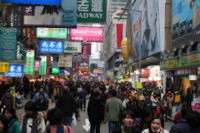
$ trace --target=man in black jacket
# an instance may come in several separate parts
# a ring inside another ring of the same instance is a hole
[[[63,93],[60,97],[59,95],[56,105],[57,108],[60,109],[63,115],[63,124],[70,126],[71,126],[72,120],[72,116],[74,112],[75,114],[76,108],[76,106],[75,101],[73,97],[68,91],[67,89],[64,89]]]

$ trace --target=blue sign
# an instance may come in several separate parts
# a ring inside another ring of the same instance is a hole
[[[3,3],[7,3],[22,4],[34,4],[49,5],[61,5],[61,1],[63,0],[2,0],[5,2]]]
[[[41,40],[39,44],[40,44],[40,53],[50,53],[59,54],[63,54],[64,52],[64,41],[53,41],[45,40]]]
[[[5,77],[16,77],[20,78],[23,77],[23,70],[24,72],[23,68],[24,70],[23,65],[16,65],[12,64],[10,65],[9,66],[9,72],[4,74]]]

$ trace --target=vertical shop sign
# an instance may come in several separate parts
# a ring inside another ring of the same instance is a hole
[[[77,17],[79,23],[80,22],[92,22],[105,23],[106,21],[106,11],[107,13],[106,6],[106,0],[77,0],[78,8],[77,6],[78,19]]]
[[[9,68],[9,63],[0,62],[0,72],[8,72]]]
[[[25,70],[25,74],[29,75],[33,75],[34,73],[34,57],[35,53],[34,55],[34,50],[28,50],[26,54],[26,61]]]
[[[15,60],[16,58],[16,39],[17,29],[15,28],[9,28],[1,27],[0,30],[0,60]]]
[[[45,56],[40,56],[41,59],[39,71],[39,75],[46,75],[47,67],[47,57]]]

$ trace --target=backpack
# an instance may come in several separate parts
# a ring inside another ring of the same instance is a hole
[[[62,133],[73,133],[72,129],[68,126],[64,125],[63,124],[64,132]],[[51,132],[44,132],[47,133],[56,133],[57,129],[57,126],[51,126],[49,131]]]

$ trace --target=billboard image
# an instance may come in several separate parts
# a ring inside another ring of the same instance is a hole
[[[77,24],[77,0],[63,0],[61,6],[25,6],[24,11],[24,26],[28,26],[45,27],[75,27]]]
[[[64,54],[65,53],[81,53],[82,51],[82,46],[81,42],[67,42],[69,41],[65,42]]]
[[[200,0],[172,0],[172,26],[173,30],[172,35],[172,39],[176,39],[185,35],[192,32],[195,28],[199,27],[200,21]]]
[[[61,1],[63,0],[4,0],[2,1],[6,3],[21,4],[33,4],[48,5],[61,5]]]
[[[40,40],[39,45],[40,43],[40,53],[49,53],[60,54],[64,53],[64,41],[54,41],[44,40]]]
[[[70,41],[82,41],[97,42],[102,42],[104,37],[103,32],[104,31],[103,28],[86,27],[85,27],[76,27],[78,28],[74,28],[70,29],[70,38],[69,36]]]
[[[137,60],[143,59],[154,54],[158,53],[160,50],[160,35],[159,37],[160,31],[160,23],[159,16],[160,18],[159,12],[160,8],[159,7],[159,0],[139,0],[135,2],[135,3],[132,7],[131,11],[130,12],[131,16],[132,28],[131,26],[133,32],[132,37],[132,48],[134,48],[134,51],[136,59]]]

